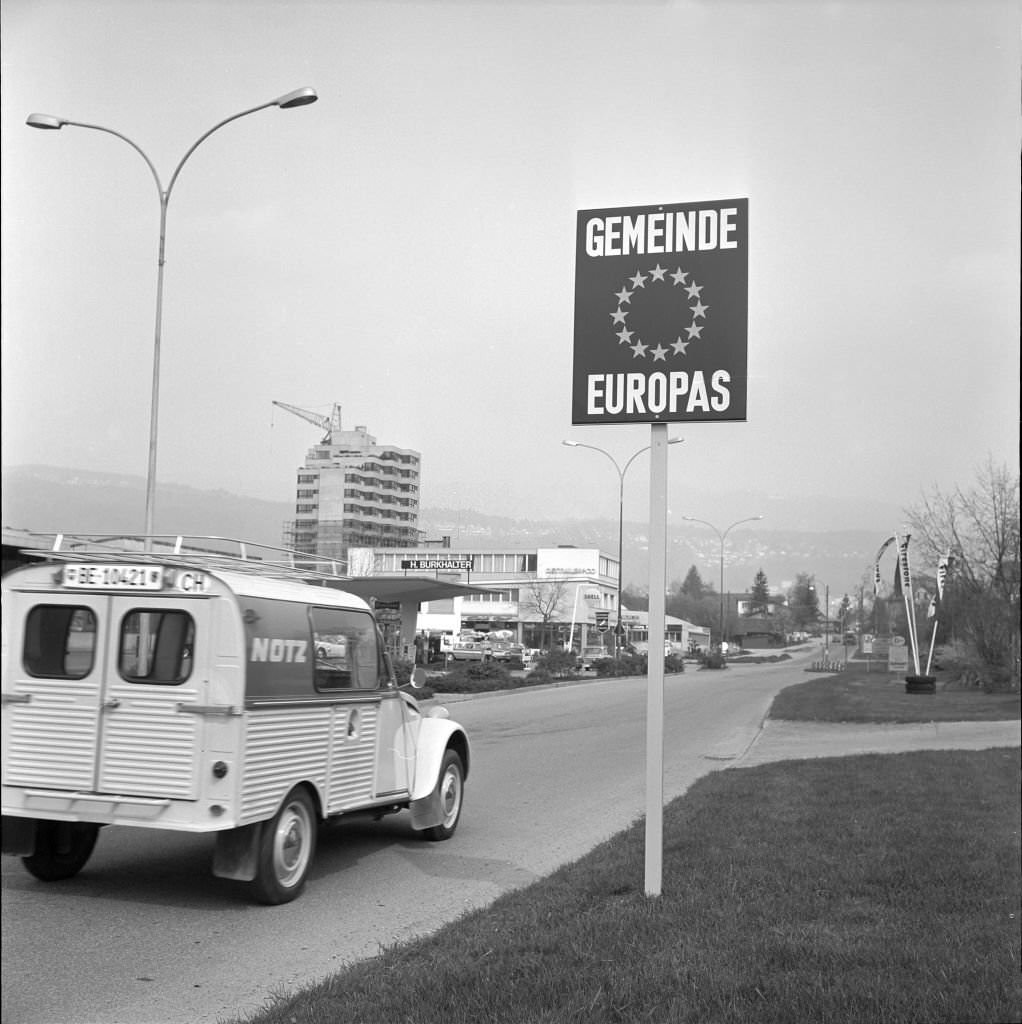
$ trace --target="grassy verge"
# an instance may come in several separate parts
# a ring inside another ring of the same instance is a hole
[[[639,823],[553,875],[461,918],[433,935],[353,966],[323,984],[276,1002],[248,1021],[252,1024],[552,1024],[648,1021],[860,1024],[865,1021],[914,1022],[1016,1021],[1022,1011],[1019,986],[1019,750],[920,753],[812,760],[710,774],[666,809],[664,828],[664,893],[653,901],[643,895],[643,830]]]
[[[862,667],[851,667],[845,671],[788,687],[775,697],[769,717],[798,721],[890,723],[1001,720],[1022,718],[1022,703],[1019,692],[984,693],[980,690],[953,690],[938,688],[935,694],[906,694],[903,677],[893,677],[885,672],[867,672]]]

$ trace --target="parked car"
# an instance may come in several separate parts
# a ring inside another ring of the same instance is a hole
[[[347,658],[347,643],[345,638],[341,636],[326,636],[316,638],[316,657],[321,660],[342,659]]]
[[[505,641],[497,641],[492,644],[492,648],[491,655],[493,660],[504,663],[513,664],[517,663],[517,667],[522,667],[524,660],[525,648],[521,644]]]
[[[591,666],[597,661],[613,659],[610,651],[600,646],[588,646],[579,653],[577,661],[577,665],[579,669],[584,669]]]
[[[488,661],[491,657],[491,648],[489,644],[474,642],[459,642],[452,644],[448,656],[455,661]]]

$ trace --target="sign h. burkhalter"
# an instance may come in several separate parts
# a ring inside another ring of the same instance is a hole
[[[748,199],[720,201],[580,211],[577,219],[572,424],[693,421],[745,421],[747,396]]]

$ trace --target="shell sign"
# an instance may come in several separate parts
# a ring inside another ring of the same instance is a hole
[[[580,211],[577,218],[572,424],[686,421],[745,421],[747,392],[748,199]]]

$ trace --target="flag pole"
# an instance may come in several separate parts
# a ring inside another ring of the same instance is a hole
[[[911,574],[909,563],[908,549],[910,534],[906,533],[903,544],[899,538],[898,550],[899,562],[899,571],[901,575],[901,587],[906,609],[906,618],[915,671],[917,677],[921,673],[918,642],[918,635],[912,591]]]
[[[934,650],[936,633],[939,619],[935,615],[933,622],[933,628],[932,630],[926,667],[925,675],[929,677]]]

